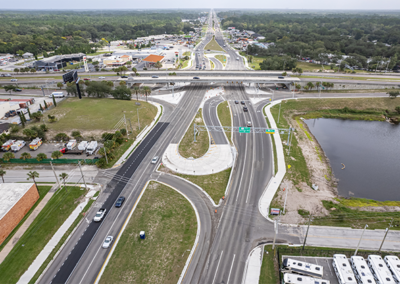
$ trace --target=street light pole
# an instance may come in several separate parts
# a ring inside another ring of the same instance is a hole
[[[310,225],[312,216],[312,214],[310,214],[309,219],[308,225],[305,238],[303,244],[302,250],[304,250],[305,244],[306,244],[306,240],[308,235]]]
[[[139,132],[140,130],[140,126],[139,113],[138,112],[139,108],[137,108],[138,124],[139,126]]]
[[[390,223],[388,228],[386,228],[385,234],[381,244],[378,251],[379,253],[381,250],[387,235],[389,231],[392,226],[393,218]]]
[[[367,224],[366,224],[359,240],[356,251],[355,250],[354,256],[356,256],[361,242],[363,235],[365,231],[368,226]]]

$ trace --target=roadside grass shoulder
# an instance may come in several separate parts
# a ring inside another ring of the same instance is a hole
[[[260,63],[264,61],[264,60],[268,58],[267,56],[261,56],[247,55],[245,52],[241,51],[240,54],[241,55],[246,57],[248,61],[248,65],[254,69],[255,70],[261,70],[260,65]],[[250,61],[251,58],[251,63]]]
[[[272,143],[274,156],[274,175],[275,173],[275,176],[278,171],[277,154],[276,148],[276,144],[275,140],[274,135],[270,135]],[[271,125],[266,114],[266,109],[267,105],[266,105],[263,110],[263,113],[265,117],[268,127],[269,128],[271,128]]]
[[[223,101],[225,102],[220,103],[217,108],[217,113],[222,126],[231,126],[231,117],[230,106],[229,106],[227,101]],[[226,132],[226,135],[230,144],[232,144],[230,132]]]
[[[49,191],[52,187],[53,186],[38,186],[38,190],[40,191],[40,197],[23,218],[3,242],[0,246],[0,252],[15,234],[25,221],[31,214],[37,206]]]
[[[207,132],[203,131],[199,132],[196,136],[196,142],[194,142],[194,132],[193,134],[194,122],[198,125],[204,125],[204,121],[202,115],[202,109],[199,109],[194,119],[189,127],[186,132],[179,145],[179,152],[182,157],[187,158],[193,157],[194,158],[199,158],[206,154],[208,150],[209,146],[209,137]]]
[[[101,278],[99,283],[161,283],[168,284],[177,283],[195,239],[198,226],[194,210],[189,202],[179,193],[167,186],[156,182],[150,182],[118,243],[112,256]],[[139,236],[139,231],[145,231],[146,239],[142,240]]]
[[[80,187],[73,187],[67,186],[67,188],[58,190],[52,197],[17,243],[10,253],[0,265],[0,271],[1,279],[5,280],[5,283],[16,283],[22,275],[42,250],[54,234],[69,216],[76,207],[80,199],[86,192],[85,190],[81,190]]]
[[[263,249],[263,259],[260,273],[259,284],[278,284],[279,282],[279,269],[277,259],[274,255],[274,251],[271,246],[264,246]]]

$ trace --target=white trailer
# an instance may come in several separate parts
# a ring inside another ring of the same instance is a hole
[[[284,273],[294,273],[307,276],[318,278],[322,278],[323,276],[323,266],[308,263],[301,261],[299,261],[295,259],[285,258],[282,263],[282,270],[280,270]]]
[[[86,149],[86,153],[89,155],[90,155],[94,154],[98,146],[98,145],[97,141],[91,141],[87,147]]]
[[[352,256],[350,260],[351,265],[358,283],[361,284],[376,284],[374,277],[368,266],[367,262],[365,260],[362,256]]]
[[[333,257],[333,265],[339,284],[357,284],[357,282],[348,260],[346,256],[342,254],[334,254]]]
[[[367,262],[374,276],[375,280],[377,284],[395,284],[395,282],[391,273],[385,262],[380,255],[369,255],[368,258]]]
[[[284,284],[330,284],[330,281],[311,277],[307,276],[298,275],[298,274],[285,273],[284,276]]]
[[[22,140],[20,140],[16,141],[12,146],[11,144],[11,151],[13,152],[17,152],[26,145],[26,142]]]
[[[65,94],[62,92],[53,92],[53,93],[48,96],[50,97],[61,98],[65,97]]]
[[[396,283],[400,283],[400,259],[396,256],[385,256],[385,258],[384,259],[388,267],[392,273],[393,275],[393,277]]]
[[[72,150],[76,147],[77,141],[74,139],[70,140],[68,141],[70,142],[68,142],[66,147],[68,150]]]
[[[83,141],[81,142],[80,142],[78,146],[78,150],[82,150],[82,151],[86,150],[87,146],[88,146],[88,142],[87,141]]]

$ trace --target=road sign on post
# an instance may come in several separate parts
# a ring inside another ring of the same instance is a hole
[[[275,134],[275,130],[273,129],[266,129],[265,132],[267,134]]]
[[[251,132],[251,128],[249,127],[239,127],[239,133],[250,133]]]

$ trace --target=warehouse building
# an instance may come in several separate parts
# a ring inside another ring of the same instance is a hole
[[[39,194],[35,184],[33,183],[4,183],[0,185],[0,245],[24,217],[39,198]]]

